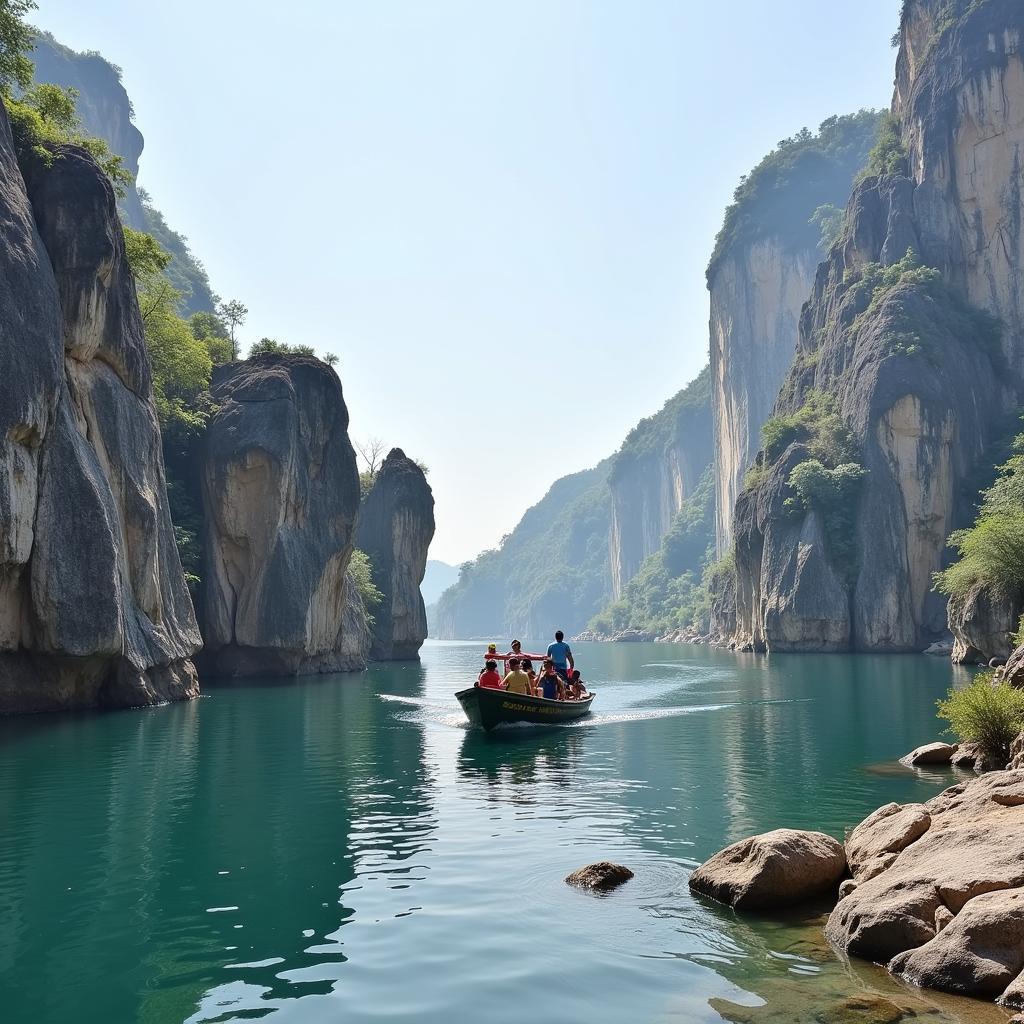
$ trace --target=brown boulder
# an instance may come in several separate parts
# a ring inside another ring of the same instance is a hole
[[[999,997],[1024,969],[1024,889],[985,893],[970,900],[953,920],[934,938],[919,948],[899,954],[889,965],[889,970],[914,984],[950,992],[990,998]]]
[[[878,809],[860,824],[851,834],[845,844],[847,858],[851,872],[858,883],[876,876],[890,866],[900,852],[917,840],[929,829],[931,818],[924,806],[919,804],[902,805],[891,803]]]
[[[883,871],[863,882],[834,908],[826,927],[826,938],[842,952],[885,963],[903,952],[926,944],[935,938],[943,921],[940,906],[958,915],[970,901],[990,892],[1024,886],[1024,772],[998,772],[952,787],[923,806],[931,821],[927,831],[903,849]],[[885,808],[886,814],[876,819],[876,825],[905,811]],[[940,932],[957,934],[954,921]],[[869,819],[860,827],[870,834]]]
[[[739,909],[756,910],[795,905],[836,889],[846,870],[846,856],[841,844],[824,833],[780,829],[740,841],[719,852],[694,871],[688,883],[692,890]]]
[[[606,861],[602,861],[588,865],[573,872],[565,878],[565,883],[593,891],[606,891],[620,885],[634,877],[634,873],[627,867]]]
[[[934,742],[917,748],[901,758],[901,762],[909,766],[940,765],[948,765],[957,752],[957,746],[939,742]]]

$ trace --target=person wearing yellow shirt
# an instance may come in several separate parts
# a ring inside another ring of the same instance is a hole
[[[532,691],[531,682],[528,674],[521,669],[519,658],[511,658],[508,663],[509,671],[502,683],[508,692],[524,695],[529,695]]]

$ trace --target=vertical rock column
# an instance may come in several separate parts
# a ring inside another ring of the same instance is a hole
[[[374,581],[384,598],[374,612],[372,657],[378,660],[415,660],[427,634],[425,607],[419,588],[425,572],[428,549],[434,533],[434,498],[423,471],[397,447],[389,453],[360,512],[357,546],[369,555],[373,568]]]

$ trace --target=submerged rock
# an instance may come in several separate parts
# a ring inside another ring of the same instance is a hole
[[[577,870],[566,876],[565,883],[589,890],[599,891],[612,889],[634,877],[634,872],[627,867],[606,861],[591,864]]]
[[[740,841],[719,852],[694,871],[688,883],[692,890],[739,909],[754,910],[791,906],[836,890],[846,870],[847,858],[842,845],[825,833],[780,829]]]
[[[428,550],[435,528],[433,495],[422,469],[399,448],[391,451],[382,465],[373,486],[360,511],[356,545],[367,554],[371,562],[374,582],[383,595],[380,605],[374,609],[372,657],[378,660],[415,660],[427,634],[426,614],[420,587],[425,572]]]

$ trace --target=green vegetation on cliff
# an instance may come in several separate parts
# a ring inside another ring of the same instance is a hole
[[[659,412],[642,420],[630,431],[618,452],[613,456],[610,480],[612,484],[624,476],[630,466],[649,456],[664,454],[676,440],[680,422],[688,413],[697,414],[709,407],[711,396],[711,384],[710,367],[706,366],[688,385],[667,401]]]
[[[1024,588],[1024,433],[1014,441],[1012,456],[999,467],[997,480],[982,493],[982,501],[974,526],[951,534],[949,544],[958,552],[958,559],[935,577],[937,589],[947,595],[963,597],[976,585],[982,585],[1004,599]]]
[[[724,255],[735,245],[769,236],[778,238],[789,247],[816,246],[822,239],[822,226],[807,214],[825,207],[845,207],[853,178],[865,164],[876,139],[881,113],[873,110],[862,110],[855,114],[831,117],[821,123],[816,134],[805,128],[793,137],[781,140],[773,151],[742,179],[726,212],[707,271],[710,281]]]
[[[436,613],[437,633],[442,637],[494,636],[496,640],[506,632],[541,638],[556,627],[570,634],[579,630],[607,600],[611,585],[609,561],[610,502],[608,480],[611,460],[605,460],[594,468],[556,480],[544,498],[526,512],[512,533],[503,538],[500,546],[461,566],[459,581],[439,598]]]

